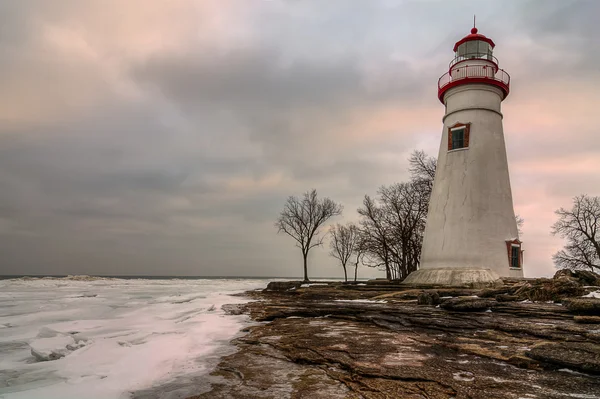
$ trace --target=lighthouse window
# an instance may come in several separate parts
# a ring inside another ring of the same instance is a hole
[[[465,133],[466,129],[463,127],[464,128],[454,129],[450,130],[449,135],[450,133],[450,138],[449,142],[450,146],[449,150],[453,150],[463,148],[467,146],[465,140]]]
[[[456,57],[461,60],[479,58],[484,59],[493,60],[492,53],[492,48],[489,43],[481,40],[475,40],[473,41],[469,41],[458,46],[456,53]]]
[[[470,123],[465,124],[463,123],[458,123],[448,128],[448,150],[455,150],[469,147]]]
[[[513,245],[512,247],[511,245],[511,267],[515,268],[519,268],[520,266],[520,247],[518,246]]]
[[[479,41],[469,41],[468,43],[467,41],[466,55],[470,58],[476,58],[478,55],[478,45]]]
[[[465,129],[463,128],[464,129],[453,130],[452,133],[452,148],[450,149],[456,149],[465,147],[464,146],[464,137]]]

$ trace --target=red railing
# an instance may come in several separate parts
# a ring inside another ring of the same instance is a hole
[[[475,61],[479,59],[482,60],[489,61],[493,63],[497,66],[499,63],[496,57],[490,54],[476,53],[468,53],[460,56],[456,56],[449,64],[449,70],[453,66],[459,63],[467,60],[471,60]]]
[[[505,71],[501,69],[496,71],[496,68],[490,65],[466,65],[452,69],[448,72],[440,77],[438,81],[438,97],[443,103],[443,96],[446,91],[451,88],[466,83],[478,83],[491,84],[498,87],[503,90],[505,98],[508,95],[510,86],[510,75]]]

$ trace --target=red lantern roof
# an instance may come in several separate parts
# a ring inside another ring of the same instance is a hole
[[[478,29],[474,27],[474,28],[471,29],[471,34],[468,35],[464,37],[455,44],[453,51],[457,51],[458,47],[462,44],[469,41],[479,40],[484,41],[490,44],[490,45],[493,49],[495,46],[494,42],[489,38],[483,35],[477,33]]]

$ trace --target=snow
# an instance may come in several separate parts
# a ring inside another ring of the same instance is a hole
[[[303,284],[299,287],[303,288],[306,288],[314,286],[328,286],[328,283],[305,283],[307,284]]]
[[[588,294],[583,296],[583,297],[588,298],[596,298],[600,299],[600,291],[593,291]]]
[[[346,302],[365,303],[387,303],[387,301],[383,300],[375,300],[363,299],[345,300],[337,299],[339,300],[333,300],[336,302]]]
[[[267,280],[225,280],[215,279],[193,280],[126,280],[89,277],[73,277],[66,279],[30,279],[0,280],[0,399],[29,399],[34,398],[57,399],[121,399],[129,397],[128,392],[155,388],[162,385],[187,383],[178,397],[191,396],[197,389],[191,377],[209,372],[216,363],[219,356],[232,350],[228,343],[249,320],[245,315],[226,315],[221,308],[222,304],[248,302],[243,298],[230,296],[234,293],[266,287]]]

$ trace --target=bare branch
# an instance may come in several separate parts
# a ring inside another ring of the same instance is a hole
[[[515,219],[517,226],[517,230],[520,238],[523,234],[523,228],[525,220],[518,214],[515,215]]]
[[[600,222],[600,197],[590,197],[586,195],[581,195],[573,198],[573,205],[571,209],[567,210],[563,208],[558,209],[555,213],[559,217],[552,227],[552,234],[566,239],[567,243],[564,248],[553,256],[553,260],[557,266],[572,269],[588,269],[592,271],[600,271],[600,233],[598,230]]]

